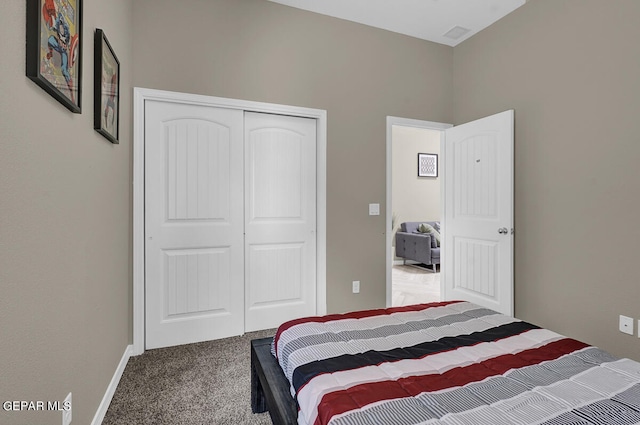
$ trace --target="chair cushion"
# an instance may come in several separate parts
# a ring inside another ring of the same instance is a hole
[[[427,233],[433,235],[432,239],[431,237],[432,243],[432,248],[436,248],[440,246],[441,243],[440,238],[440,233],[431,225],[427,223],[421,223],[418,227],[418,231],[422,233]]]

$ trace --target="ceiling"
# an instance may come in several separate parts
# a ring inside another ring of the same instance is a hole
[[[500,19],[524,4],[528,0],[269,0],[277,3],[371,26],[450,46],[456,45]]]

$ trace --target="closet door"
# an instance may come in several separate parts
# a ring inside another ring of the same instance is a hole
[[[243,164],[243,111],[169,102],[145,101],[145,301],[146,349],[176,345],[239,335],[244,332],[244,319]]]
[[[246,331],[278,327],[283,321],[316,314],[316,121],[312,119],[278,115],[245,112],[245,277]]]

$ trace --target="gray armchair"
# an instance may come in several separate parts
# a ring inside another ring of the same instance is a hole
[[[437,231],[440,231],[440,222],[421,221],[423,222],[406,222],[401,224],[399,229],[396,233],[396,256],[402,258],[405,264],[407,259],[426,265],[431,265],[435,273],[436,265],[440,263],[440,248],[437,244],[434,236],[428,233],[419,233],[418,228],[421,223],[427,223],[434,227]]]

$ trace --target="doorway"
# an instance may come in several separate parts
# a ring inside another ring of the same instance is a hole
[[[441,186],[442,272],[440,284],[442,300],[460,299],[476,303],[509,316],[513,315],[513,290],[514,202],[514,110],[509,110],[453,127],[446,124],[387,117],[387,228],[386,237],[387,263],[386,289],[387,307],[392,305],[392,222],[393,216],[392,193],[393,125],[399,125],[440,130],[441,157],[438,168],[442,171]]]
[[[416,261],[395,257],[395,234],[404,222],[442,221],[443,216],[442,195],[443,184],[440,175],[437,171],[435,176],[418,176],[418,154],[428,154],[437,159],[439,165],[443,162],[442,153],[443,130],[452,127],[448,124],[394,117],[387,117],[387,230],[386,246],[387,250],[386,303],[387,307],[434,301],[439,301],[441,291],[440,264],[426,266]]]

